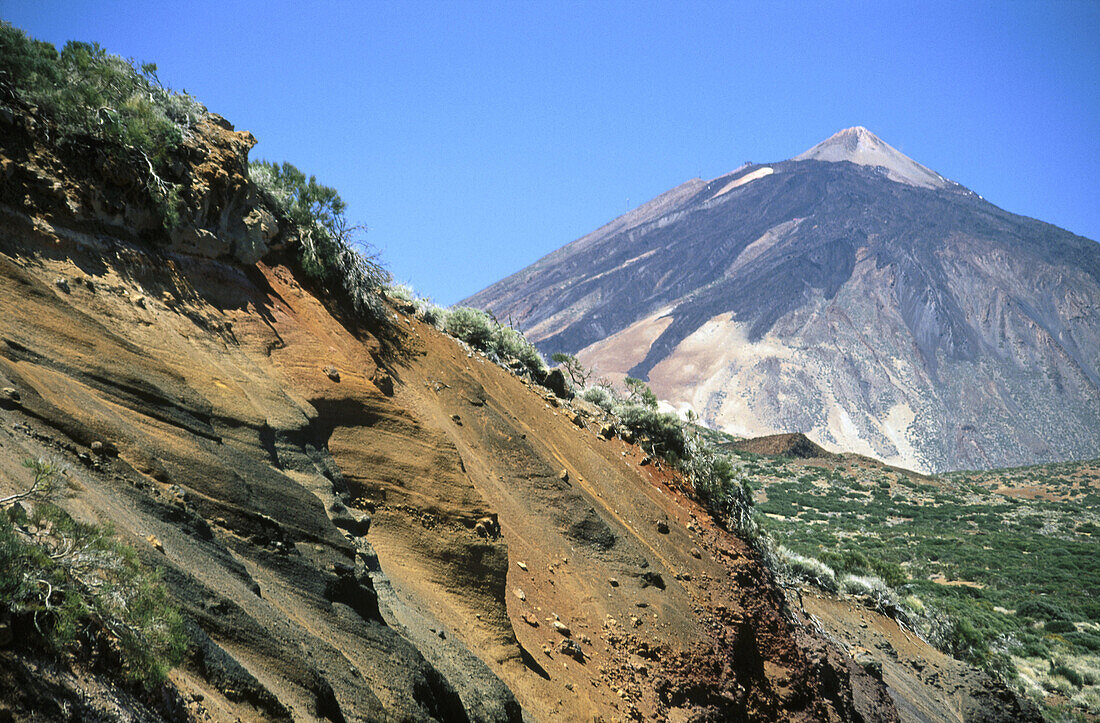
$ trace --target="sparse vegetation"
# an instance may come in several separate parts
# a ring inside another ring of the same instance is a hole
[[[582,390],[586,385],[591,376],[591,371],[585,368],[575,356],[556,351],[551,357],[553,361],[561,365],[575,387]]]
[[[174,92],[161,84],[154,63],[139,64],[109,53],[96,43],[69,41],[58,51],[52,44],[34,39],[8,23],[0,21],[0,86],[7,94],[33,107],[53,124],[57,142],[66,143],[85,136],[126,149],[134,154],[137,166],[145,165],[147,187],[154,202],[160,207],[166,229],[179,222],[180,195],[178,185],[172,181],[171,164],[185,137],[206,113],[206,109],[187,94]]]
[[[163,681],[169,668],[181,660],[187,641],[182,619],[157,574],[141,563],[134,549],[115,539],[111,528],[77,522],[51,501],[60,489],[61,468],[45,460],[28,461],[35,483],[19,496],[0,499],[0,615],[23,621],[22,629],[36,633],[47,647],[58,652],[96,649],[117,656],[124,676],[150,688]],[[29,513],[22,503],[32,504]]]
[[[735,453],[732,467],[760,490],[756,506],[769,533],[791,553],[816,562],[834,572],[840,591],[862,597],[906,622],[943,651],[1000,675],[1040,699],[1054,692],[1067,698],[1073,706],[1096,714],[1100,691],[1085,672],[1100,665],[1100,608],[1093,593],[1100,588],[1100,564],[1090,530],[1100,519],[1100,506],[1093,478],[1096,463],[1074,463],[976,473],[958,473],[931,479],[912,478],[899,471],[853,463],[826,465]],[[816,563],[797,562],[787,565],[793,576],[831,589],[832,582]],[[1057,660],[1076,675],[1050,665]]]
[[[252,181],[267,195],[269,200],[293,225],[298,237],[296,248],[300,265],[307,276],[321,285],[360,316],[378,326],[386,321],[386,310],[378,294],[391,278],[361,239],[363,227],[351,224],[346,217],[346,205],[335,189],[319,183],[315,176],[308,176],[290,163],[275,163],[257,159],[249,163],[249,173]]]

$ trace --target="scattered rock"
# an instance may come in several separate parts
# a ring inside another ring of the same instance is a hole
[[[691,556],[697,559],[701,559],[702,555],[701,551],[696,548],[692,548],[690,552]]]
[[[666,522],[662,521],[657,521],[656,528],[659,534],[669,534],[670,530],[669,526]]]
[[[579,415],[574,414],[570,419],[573,424],[579,428],[584,429],[586,425],[582,417]]]
[[[552,624],[555,630],[564,636],[568,637],[572,634],[569,628],[559,620],[554,620]]]
[[[335,367],[330,365],[323,368],[323,372],[334,382],[339,382],[341,377],[340,378],[340,373]]]
[[[393,396],[394,392],[394,383],[392,377],[387,374],[380,374],[375,377],[373,381],[379,390],[386,396]]]
[[[543,384],[558,397],[564,399],[568,399],[572,397],[566,377],[561,369],[553,369],[548,374]]]
[[[98,456],[111,456],[113,457],[118,455],[118,448],[111,442],[104,442],[96,440],[90,444],[90,449],[92,453]]]
[[[137,296],[134,300],[134,304],[140,308],[145,309],[147,308],[147,304],[145,296]]]
[[[637,628],[641,626],[643,621],[639,618],[635,616],[630,616],[630,620],[632,627]]]
[[[661,590],[665,589],[666,585],[662,577],[659,573],[652,571],[646,571],[641,575],[642,587],[655,587]]]
[[[518,588],[514,588],[513,593],[519,600],[524,601],[526,600],[526,596],[523,590],[517,587]]]
[[[150,534],[145,538],[148,543],[155,549],[165,555],[165,550],[163,545],[159,538],[152,534]]]
[[[872,655],[866,651],[859,651],[853,657],[856,663],[862,667],[872,676],[880,680],[882,679],[882,666],[880,662],[874,659]]]
[[[558,648],[559,652],[569,656],[582,663],[585,661],[584,653],[578,643],[571,639],[567,638],[560,641]]]
[[[525,562],[521,561],[518,561],[517,564],[518,567],[523,570],[526,571],[528,570],[528,567]]]
[[[70,293],[70,288],[69,283],[67,279],[63,277],[57,277],[54,282],[57,288],[65,293]]]
[[[611,439],[615,433],[615,429],[613,425],[609,424],[605,424],[600,427],[599,431],[599,435],[605,439]]]
[[[559,479],[564,482],[569,482],[569,474],[566,469],[562,469],[559,473]]]
[[[462,421],[460,415],[456,414],[452,414],[450,418],[456,425],[461,426],[462,426]]]
[[[17,390],[11,387],[7,387],[0,390],[0,407],[7,408],[13,408],[21,406],[21,395]]]
[[[616,578],[610,578],[609,577],[608,582],[612,587],[619,587],[620,583],[619,582]]]
[[[639,464],[641,466],[645,466],[649,465],[652,461],[652,457],[646,453],[643,457]]]
[[[522,618],[527,624],[531,626],[536,628],[540,626],[538,619],[533,615],[529,613],[525,613]]]
[[[482,517],[475,524],[474,531],[480,537],[494,539],[500,537],[500,529],[499,522],[493,517]]]

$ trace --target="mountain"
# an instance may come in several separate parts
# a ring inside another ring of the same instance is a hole
[[[8,85],[13,31],[0,24],[0,277],[0,720],[244,721],[797,720],[896,721],[898,709],[883,683],[791,606],[757,545],[722,526],[690,496],[683,476],[616,433],[601,409],[556,397],[374,292],[378,315],[338,294],[343,276],[309,271],[324,238],[258,183],[271,166],[249,167],[253,137],[197,106],[175,114],[183,101],[141,81],[120,58],[83,57],[84,63],[141,88],[138,124],[176,129],[161,141],[145,136],[149,153],[102,134],[98,123],[60,128],[46,111],[52,95],[33,107]],[[160,650],[159,613],[178,607],[182,658],[151,690],[132,682],[134,633],[118,621],[133,599],[139,643]],[[61,469],[49,499],[23,462]],[[40,46],[33,81],[39,84],[59,58]],[[987,689],[993,681],[945,677],[942,684]],[[134,567],[158,572],[148,587],[123,574]],[[111,616],[98,616],[80,606],[106,597]],[[995,720],[1017,720],[1013,709],[990,708]],[[62,618],[75,630],[58,650],[48,644],[65,634]],[[80,82],[79,67],[62,80]]]
[[[1100,444],[1100,245],[1049,224],[1010,213],[912,160],[862,127],[845,129],[789,161],[747,165],[711,181],[691,180],[463,301],[516,323],[544,352],[569,351],[607,378],[628,374],[648,380],[659,396],[678,408],[693,408],[707,425],[741,436],[802,432],[831,450],[858,452],[923,471],[1003,466],[1097,456]]]

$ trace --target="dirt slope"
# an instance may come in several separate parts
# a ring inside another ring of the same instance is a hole
[[[596,434],[598,423],[421,323],[394,312],[396,329],[385,343],[335,313],[279,260],[280,236],[264,225],[265,260],[255,263],[237,245],[160,244],[127,232],[126,216],[104,216],[102,200],[126,195],[79,163],[42,147],[27,127],[5,135],[0,162],[8,181],[0,198],[0,387],[13,389],[0,413],[0,492],[23,485],[22,459],[48,454],[69,466],[67,508],[75,517],[112,523],[163,575],[191,623],[192,647],[168,687],[153,698],[129,695],[93,662],[50,673],[18,629],[14,645],[0,650],[0,697],[18,719],[373,720],[895,720],[896,711],[883,685],[809,627],[794,623],[775,581],[743,541],[715,527],[701,509],[681,494],[677,476],[648,462],[637,448]],[[235,153],[223,155],[229,175],[196,170],[196,189],[232,188],[226,212],[264,219]],[[232,129],[209,125],[197,148],[248,146]],[[227,229],[237,226],[216,214],[219,192],[209,191],[207,212]],[[197,223],[206,242],[218,238],[216,225]]]

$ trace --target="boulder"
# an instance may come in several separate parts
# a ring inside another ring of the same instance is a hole
[[[565,375],[561,369],[555,368],[548,373],[543,383],[544,386],[551,391],[558,397],[564,399],[568,399],[573,396]]]

